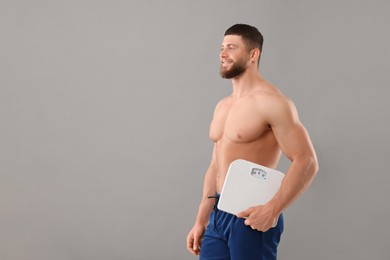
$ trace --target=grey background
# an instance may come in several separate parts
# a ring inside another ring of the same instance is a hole
[[[230,82],[220,79],[218,72],[218,55],[223,33],[227,27],[238,22],[250,23],[258,27],[265,37],[264,51],[261,63],[262,74],[295,101],[302,121],[309,131],[320,161],[320,171],[308,191],[285,212],[285,232],[279,249],[279,260],[346,259],[390,259],[389,158],[389,76],[390,54],[389,19],[390,1],[303,1],[178,1],[19,1],[0,0],[0,260],[55,259],[162,259],[173,260],[196,259],[185,250],[185,238],[194,221],[201,194],[204,173],[209,163],[212,145],[208,138],[208,129],[215,103],[231,91]],[[284,171],[289,165],[284,157],[278,168]]]

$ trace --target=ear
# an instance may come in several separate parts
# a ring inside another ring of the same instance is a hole
[[[256,48],[252,50],[251,53],[251,61],[254,62],[258,62],[256,61],[260,58],[260,54],[261,54],[259,49],[257,48]]]

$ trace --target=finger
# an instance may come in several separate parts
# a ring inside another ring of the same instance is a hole
[[[253,208],[249,208],[246,210],[241,212],[236,215],[238,218],[246,218],[250,215],[253,210]]]
[[[271,228],[269,227],[265,227],[261,228],[262,229],[258,231],[266,232]]]
[[[198,255],[199,255],[202,242],[202,236],[196,235],[195,234],[194,239],[193,248],[192,248],[195,254]]]
[[[195,255],[196,255],[196,253],[193,249],[193,245],[194,241],[192,237],[188,237],[187,240],[187,250],[191,253]]]
[[[194,239],[193,248],[192,248],[195,253],[199,248],[199,245],[198,238],[197,235]]]
[[[198,243],[198,245],[195,251],[197,256],[198,254],[199,256],[201,248],[202,244],[202,238],[199,238]]]

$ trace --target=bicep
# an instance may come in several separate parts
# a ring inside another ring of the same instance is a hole
[[[296,158],[313,154],[313,148],[308,134],[305,128],[302,124],[299,119],[298,114],[292,102],[287,100],[286,102],[281,104],[277,110],[273,113],[271,121],[271,126],[279,146],[288,159],[292,161]]]
[[[208,196],[212,196],[215,194],[216,180],[217,167],[216,160],[216,146],[214,143],[214,146],[211,161],[209,166],[205,175],[204,182],[203,192],[204,198],[207,198]]]
[[[216,171],[217,164],[216,147],[216,143],[214,143],[211,159],[210,165],[209,168],[210,168],[214,171]]]
[[[292,161],[296,158],[309,155],[312,153],[312,145],[306,130],[302,124],[298,123],[299,124],[293,124],[287,129],[280,129],[280,127],[276,127],[273,129],[278,143],[281,149],[288,159]]]

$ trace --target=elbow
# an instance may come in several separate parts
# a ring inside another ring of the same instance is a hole
[[[319,170],[319,165],[316,157],[315,154],[313,155],[307,155],[303,157],[302,157],[300,161],[303,168],[302,167],[305,177],[305,179],[311,182]]]
[[[302,179],[303,183],[304,189],[305,191],[312,182],[316,175],[319,170],[319,167],[318,162],[315,156],[311,156],[313,157],[308,157],[306,161],[306,166],[305,177]]]

